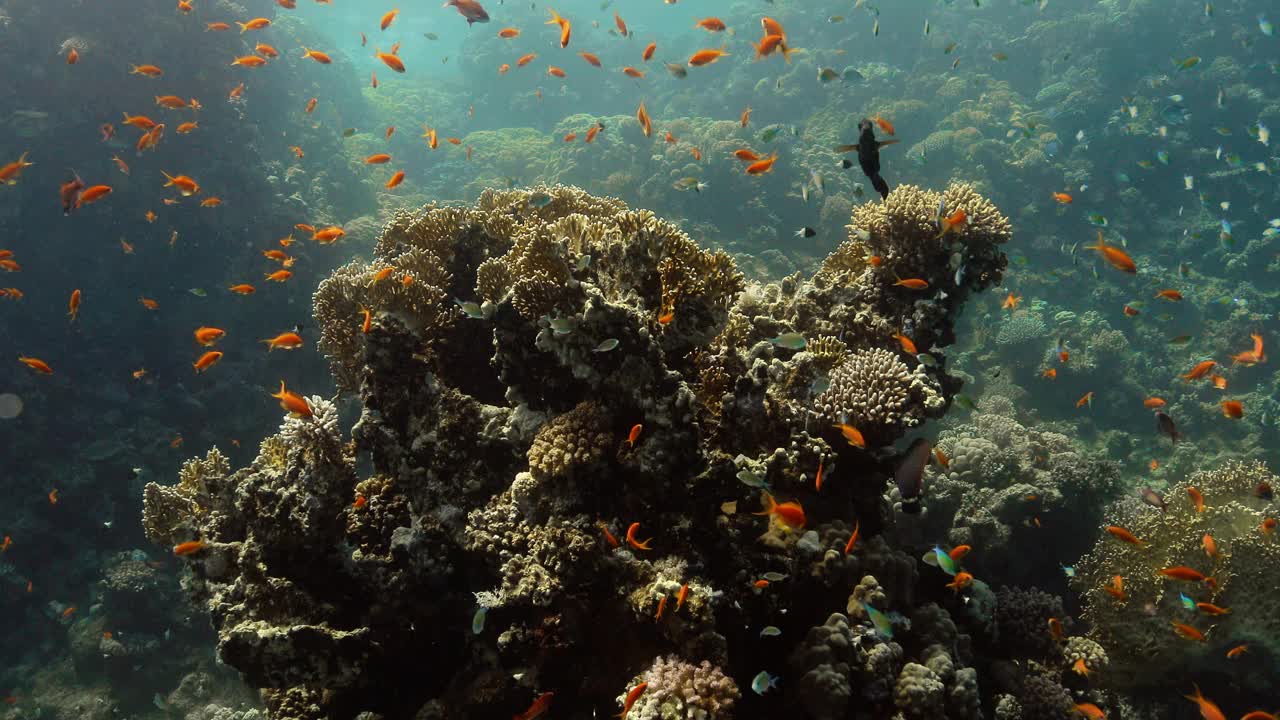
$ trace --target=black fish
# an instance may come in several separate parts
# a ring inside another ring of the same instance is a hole
[[[917,438],[908,448],[895,471],[895,481],[900,494],[903,499],[902,508],[903,512],[909,514],[918,514],[922,511],[921,498],[923,491],[923,472],[931,457],[932,447],[930,441],[924,438]]]
[[[1175,424],[1171,417],[1162,411],[1157,411],[1155,414],[1157,422],[1157,428],[1158,432],[1169,436],[1175,445],[1180,436]]]
[[[878,141],[875,136],[873,123],[869,120],[864,118],[859,123],[860,136],[857,144],[837,146],[835,152],[850,152],[856,149],[861,169],[884,199],[889,193],[888,183],[880,176],[880,164],[879,151],[882,147],[896,143],[898,140]]]

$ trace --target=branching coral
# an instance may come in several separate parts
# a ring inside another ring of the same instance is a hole
[[[1274,487],[1280,480],[1261,463],[1232,461],[1215,470],[1198,472],[1167,490],[1165,511],[1129,499],[1109,511],[1106,523],[1126,528],[1144,543],[1140,548],[1103,533],[1092,550],[1077,565],[1076,585],[1087,603],[1083,617],[1092,624],[1090,636],[1105,648],[1113,682],[1137,685],[1160,683],[1174,667],[1190,671],[1220,667],[1222,655],[1229,648],[1244,642],[1272,652],[1280,651],[1280,616],[1275,589],[1275,569],[1280,566],[1280,540],[1262,529],[1263,520],[1280,515],[1280,509],[1269,494],[1255,491],[1262,482]],[[1215,579],[1216,591],[1206,584],[1171,580],[1157,574],[1160,569],[1177,566],[1191,567]],[[1231,614],[1212,616],[1184,609],[1179,595],[1229,609]],[[1191,625],[1207,635],[1207,642],[1192,642],[1174,632],[1173,621]],[[1105,591],[1119,575],[1125,597],[1120,599]],[[1187,491],[1193,487],[1204,499],[1203,512],[1198,512]],[[1212,538],[1217,550],[1212,556],[1205,550],[1205,537]],[[1256,681],[1256,676],[1240,675],[1241,682]]]
[[[706,660],[694,665],[675,656],[657,657],[651,666],[632,685],[642,682],[647,683],[647,688],[626,716],[638,720],[661,720],[667,718],[701,718],[707,720],[726,720],[732,717],[732,711],[740,693],[734,680]]]

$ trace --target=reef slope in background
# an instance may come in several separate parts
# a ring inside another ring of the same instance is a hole
[[[473,208],[435,208],[399,215],[385,228],[373,261],[338,268],[315,294],[315,315],[339,386],[358,395],[362,412],[347,440],[332,401],[310,397],[311,417],[289,417],[249,467],[233,472],[217,450],[187,463],[178,486],[147,485],[144,524],[152,541],[168,545],[198,539],[187,588],[211,613],[222,658],[262,692],[271,717],[498,717],[520,712],[538,693],[553,692],[557,716],[616,712],[628,688],[649,683],[628,718],[751,716],[799,708],[813,718],[844,718],[854,703],[878,717],[979,718],[985,706],[1002,718],[1068,718],[1072,703],[1101,693],[1074,681],[1069,668],[1081,657],[1095,670],[1108,662],[1102,646],[1079,636],[1050,641],[1046,621],[1064,617],[1060,601],[1042,592],[988,587],[979,579],[953,593],[941,571],[918,567],[918,544],[931,522],[951,527],[954,503],[922,517],[905,514],[893,478],[905,461],[893,443],[945,410],[962,383],[946,373],[945,347],[966,296],[1000,282],[1011,226],[997,209],[965,184],[938,193],[908,186],[853,211],[849,237],[811,278],[748,286],[727,255],[706,250],[653,214],[567,187],[486,192]],[[1114,469],[1070,456],[1068,443],[1034,436],[1060,454],[1036,482],[1080,493],[1094,468],[1103,498],[1115,489]],[[999,439],[961,431],[946,442],[976,446],[939,482],[963,494],[966,465]],[[805,509],[802,528],[758,515],[764,489]],[[787,678],[762,697],[746,687],[761,668]],[[968,214],[963,229],[938,233],[938,205]],[[834,426],[843,422],[862,431],[867,448],[854,447]],[[845,552],[856,523],[861,539]]]

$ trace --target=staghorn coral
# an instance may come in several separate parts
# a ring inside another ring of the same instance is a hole
[[[1273,572],[1280,562],[1280,542],[1259,528],[1265,518],[1280,515],[1280,506],[1253,493],[1258,484],[1280,482],[1261,462],[1230,461],[1214,470],[1197,472],[1166,491],[1166,512],[1127,498],[1108,512],[1106,524],[1124,527],[1145,543],[1143,547],[1130,546],[1102,533],[1092,550],[1078,562],[1075,584],[1086,602],[1082,617],[1092,625],[1089,637],[1105,649],[1113,682],[1126,686],[1156,685],[1170,672],[1193,672],[1220,666],[1222,654],[1230,647],[1244,642],[1276,653],[1280,622]],[[1217,592],[1201,584],[1167,580],[1156,573],[1160,569],[1174,566],[1189,566],[1216,578]],[[1179,593],[1184,593],[1197,602],[1206,601],[1231,610],[1231,614],[1215,617],[1185,614],[1181,608]],[[1193,625],[1209,636],[1206,643],[1190,642],[1173,632],[1170,617]],[[1121,576],[1126,598],[1120,601],[1103,590],[1116,574]],[[1199,513],[1188,499],[1187,488],[1196,488],[1205,499],[1204,511]],[[1207,534],[1217,543],[1217,557],[1209,557],[1202,544]],[[1247,685],[1268,682],[1256,675],[1241,674],[1238,681]]]
[[[961,253],[975,271],[928,299],[896,289],[879,270],[836,284],[821,275],[748,288],[726,253],[701,248],[675,225],[611,199],[557,186],[485,192],[472,207],[429,207],[390,218],[369,262],[340,267],[316,290],[314,311],[338,386],[358,397],[359,418],[344,443],[333,402],[311,397],[315,418],[288,418],[248,467],[207,482],[208,511],[195,514],[191,529],[207,546],[189,557],[189,590],[215,621],[221,657],[261,691],[271,718],[436,714],[442,706],[473,718],[505,714],[535,691],[557,691],[557,714],[587,716],[652,657],[651,685],[629,717],[729,713],[740,691],[717,667],[736,668],[729,650],[759,639],[743,619],[744,608],[775,608],[782,593],[761,593],[750,581],[770,571],[784,575],[789,592],[844,604],[850,585],[870,573],[881,582],[868,599],[910,609],[918,575],[916,558],[892,546],[863,515],[864,541],[848,556],[840,551],[852,528],[842,519],[877,506],[896,454],[852,450],[811,412],[827,373],[850,375],[829,381],[882,425],[867,429],[880,447],[942,411],[960,384],[940,361],[926,363],[903,353],[892,333],[903,329],[938,354],[968,293],[994,281],[1004,264],[991,222],[918,247],[924,275]],[[818,635],[847,638],[829,682],[847,687],[849,700],[889,704],[907,654],[901,647],[847,621]],[[941,610],[921,615],[922,638],[944,649],[913,660],[943,678],[946,707],[969,707],[975,684],[962,667],[966,642]],[[811,507],[814,530],[796,534],[754,514],[760,495],[739,474],[757,469],[779,495]],[[837,492],[820,499],[805,481],[822,461]],[[809,352],[767,341],[789,331],[815,340]],[[633,653],[581,652],[613,645],[621,632],[635,639]],[[476,634],[457,631],[478,605],[486,609]],[[432,647],[430,662],[451,672],[423,673],[422,647]],[[910,622],[893,612],[894,627],[908,634]],[[855,375],[873,384],[867,393],[852,387]],[[360,307],[371,310],[370,328],[362,332]],[[482,305],[460,312],[453,299]]]

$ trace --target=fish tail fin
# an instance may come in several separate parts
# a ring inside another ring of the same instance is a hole
[[[789,48],[783,45],[781,50],[786,64],[791,64],[791,55],[794,53],[802,53],[805,51],[800,48]]]

